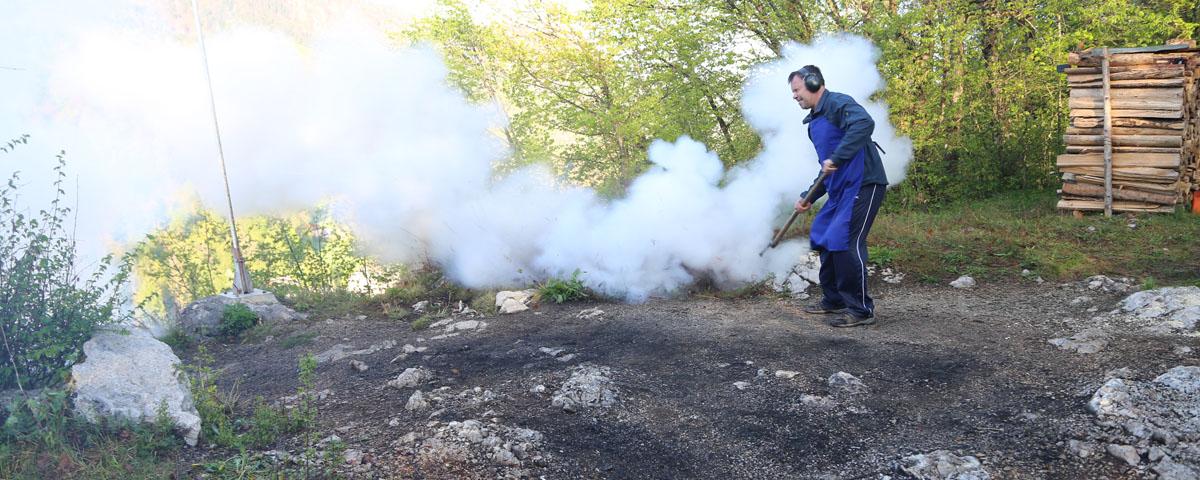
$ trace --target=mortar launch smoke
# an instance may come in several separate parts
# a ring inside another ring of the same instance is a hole
[[[505,120],[496,105],[472,105],[446,83],[447,70],[435,53],[427,48],[398,49],[360,28],[342,28],[317,38],[305,49],[280,34],[258,30],[216,32],[209,35],[209,56],[238,214],[286,211],[333,199],[372,251],[386,261],[432,260],[469,288],[515,286],[580,270],[586,284],[601,292],[635,301],[677,290],[704,275],[727,285],[786,273],[807,247],[793,241],[758,257],[776,222],[817,174],[817,162],[786,80],[787,72],[811,62],[822,67],[830,88],[857,97],[877,121],[874,138],[886,149],[885,164],[892,183],[899,182],[912,152],[909,140],[895,136],[883,104],[865,101],[884,85],[874,65],[879,51],[859,37],[830,37],[809,45],[789,45],[780,60],[757,68],[743,91],[745,117],[764,138],[764,150],[752,161],[726,172],[716,155],[691,138],[654,142],[648,153],[654,167],[633,182],[623,199],[603,200],[590,190],[557,182],[545,168],[529,167],[494,179],[492,168],[508,154],[490,131]],[[33,99],[0,116],[0,132],[12,136],[27,130],[46,148],[66,147],[80,178],[80,238],[97,246],[138,239],[173,209],[180,190],[194,189],[209,207],[222,204],[197,47],[137,33],[95,30],[56,50],[50,63],[0,87]],[[16,169],[44,172],[46,153],[30,148],[17,155]]]

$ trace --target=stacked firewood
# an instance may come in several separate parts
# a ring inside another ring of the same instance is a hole
[[[1193,42],[1155,47],[1108,49],[1108,66],[1104,66],[1105,50],[1097,48],[1070,54],[1068,66],[1060,69],[1066,74],[1070,90],[1070,124],[1065,135],[1066,151],[1056,159],[1064,181],[1058,208],[1066,210],[1083,211],[1104,211],[1106,206],[1106,193],[1110,193],[1112,212],[1169,212],[1192,198],[1192,192],[1200,188],[1200,51]]]

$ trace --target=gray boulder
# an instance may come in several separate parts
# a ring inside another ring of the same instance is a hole
[[[260,290],[244,295],[221,294],[203,298],[196,301],[184,308],[179,317],[179,326],[185,334],[195,337],[206,336],[215,336],[219,334],[219,327],[225,307],[237,303],[243,304],[258,315],[260,321],[266,323],[284,323],[307,318],[304,314],[298,313],[280,303],[272,293]]]
[[[107,331],[98,333],[83,345],[86,360],[73,366],[71,372],[71,386],[76,414],[93,423],[108,418],[150,423],[156,420],[159,410],[165,406],[165,412],[173,421],[188,445],[195,446],[201,429],[201,422],[184,374],[177,369],[181,362],[169,346],[142,330],[134,330],[128,333]]]

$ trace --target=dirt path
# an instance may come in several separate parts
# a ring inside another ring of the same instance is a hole
[[[1129,366],[1139,378],[1151,378],[1174,365],[1197,365],[1196,356],[1182,357],[1172,350],[1181,344],[1200,350],[1197,337],[1118,336],[1100,353],[1085,355],[1060,351],[1046,340],[1077,332],[1088,307],[1110,310],[1120,297],[1087,292],[1095,301],[1072,306],[1079,289],[1029,283],[984,286],[968,291],[927,285],[881,286],[876,290],[880,324],[868,328],[836,329],[823,324],[822,317],[801,313],[799,301],[771,299],[725,300],[698,298],[653,301],[642,305],[594,304],[549,305],[520,314],[483,318],[486,328],[436,340],[441,329],[412,332],[406,323],[378,319],[318,321],[289,328],[318,333],[312,345],[281,349],[283,333],[259,345],[217,345],[213,350],[227,387],[236,381],[243,397],[275,399],[292,393],[296,387],[295,358],[305,351],[320,353],[339,343],[361,349],[392,339],[396,347],[320,364],[317,387],[333,393],[319,404],[321,431],[338,434],[351,448],[365,452],[363,464],[347,471],[356,478],[494,478],[498,476],[565,478],[873,478],[892,475],[901,456],[943,449],[978,457],[994,478],[1141,478],[1146,475],[1106,457],[1080,460],[1064,446],[1077,426],[1092,421],[1084,406],[1109,370]],[[477,420],[492,432],[521,428],[541,432],[540,440],[511,465],[488,457],[487,450],[432,452],[423,440],[456,431],[464,420]],[[569,413],[551,405],[553,394],[580,363],[606,367],[618,395],[617,405]],[[417,386],[431,402],[428,408],[411,412],[404,407],[415,388],[396,389],[385,385],[408,367],[426,368],[434,377]],[[826,382],[837,371],[861,378],[865,392],[842,392]],[[593,306],[606,311],[600,318],[579,319],[576,313]],[[392,363],[406,344],[429,348]],[[360,373],[347,365],[354,358],[371,367]],[[775,375],[779,370],[798,372],[793,379]],[[564,349],[555,356],[539,350],[543,347]]]

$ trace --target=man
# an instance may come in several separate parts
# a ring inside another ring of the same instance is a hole
[[[804,309],[807,313],[839,314],[830,324],[836,327],[852,327],[875,324],[874,304],[867,291],[867,272],[868,254],[866,238],[886,191],[887,180],[876,144],[871,139],[875,122],[851,96],[826,90],[823,77],[817,67],[808,65],[790,74],[788,78],[795,99],[801,107],[810,111],[803,121],[809,125],[809,136],[817,152],[822,171],[827,173],[825,181],[813,184],[809,190],[816,189],[816,199],[827,193],[829,197],[813,221],[810,236],[811,247],[820,253],[821,265],[819,277],[823,293],[822,301]],[[812,206],[802,199],[795,204],[796,211],[806,212]]]

